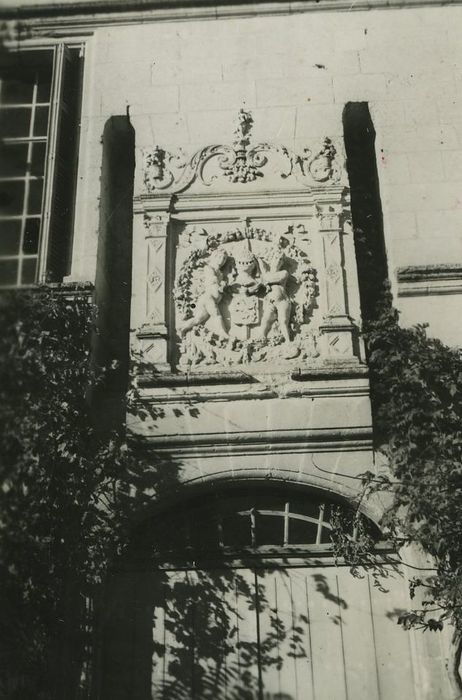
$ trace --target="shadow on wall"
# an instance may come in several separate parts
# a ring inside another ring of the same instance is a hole
[[[98,335],[95,354],[97,366],[106,366],[116,360],[117,366],[106,386],[102,385],[96,400],[96,410],[107,424],[101,427],[111,427],[124,420],[124,398],[126,393],[129,364],[129,340],[132,258],[133,197],[135,160],[135,133],[128,116],[114,116],[107,120],[103,133],[103,152],[101,174],[100,216],[99,227],[95,297],[98,310]]]
[[[110,603],[105,613],[105,623],[102,698],[109,700],[151,700],[155,698],[172,700],[296,700],[287,678],[287,663],[290,659],[290,674],[297,662],[308,663],[309,652],[307,645],[309,621],[307,615],[300,612],[290,614],[285,604],[275,596],[275,582],[280,596],[291,584],[285,568],[261,571],[254,568],[236,569],[222,564],[219,568],[171,569],[159,570],[155,573],[114,573],[108,587]]]
[[[225,542],[247,542],[248,533],[258,532],[262,542],[269,538],[279,539],[281,521],[264,523],[264,513],[242,511],[242,495],[238,494],[236,502],[223,519],[226,507],[219,498],[214,505],[212,497],[197,500],[187,516],[177,505],[175,511],[163,510],[161,515],[141,521],[133,531],[130,544],[108,578],[101,622],[101,653],[100,700],[298,700],[303,689],[313,679],[313,651],[310,645],[312,617],[317,630],[326,625],[333,630],[321,633],[338,642],[341,616],[350,606],[340,594],[333,571],[325,572],[322,561],[313,559],[314,570],[295,567],[292,559],[282,555],[279,547],[266,547],[264,561],[256,550],[249,548],[228,550]],[[234,503],[231,490],[227,495],[228,503]],[[273,504],[280,505],[272,493]]]
[[[346,163],[350,188],[352,221],[354,233],[362,318],[367,321],[375,318],[377,304],[384,290],[384,284],[388,276],[388,272],[379,181],[375,148],[376,134],[367,102],[351,102],[346,104],[343,113],[344,140],[347,159]]]

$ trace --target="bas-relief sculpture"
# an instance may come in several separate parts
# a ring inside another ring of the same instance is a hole
[[[301,155],[296,155],[283,146],[266,143],[251,145],[252,114],[240,109],[232,145],[216,145],[203,148],[188,160],[181,152],[175,155],[157,146],[144,154],[144,202],[166,201],[165,196],[182,197],[185,192],[189,201],[199,197],[192,209],[197,210],[207,189],[213,189],[213,199],[207,200],[210,213],[202,220],[207,228],[194,235],[186,232],[192,228],[184,216],[174,223],[178,236],[173,277],[163,281],[162,292],[168,300],[173,290],[174,312],[168,324],[169,362],[184,372],[194,368],[256,363],[291,364],[314,360],[320,355],[319,338],[332,355],[351,355],[351,322],[346,314],[343,272],[334,280],[327,269],[334,259],[339,270],[342,265],[341,216],[344,171],[339,162],[334,144],[327,137],[316,151],[306,148]],[[286,225],[260,214],[261,228],[251,224],[246,212],[248,191],[266,192],[269,188],[275,192],[297,193],[298,207],[303,200],[303,189],[309,190],[316,207],[298,220],[288,198]],[[234,225],[225,228],[221,193],[234,194],[243,212]],[[319,240],[316,254],[304,226],[310,224]],[[165,224],[163,236],[168,237],[169,224]],[[324,307],[324,316],[316,309]]]
[[[306,252],[296,245],[291,231],[278,237],[266,230],[248,227],[207,235],[201,246],[192,246],[181,265],[178,273],[174,292],[177,314],[177,329],[182,339],[180,350],[180,366],[244,363],[317,356],[315,336],[311,331],[310,320],[318,295],[317,274]]]
[[[285,147],[277,144],[265,143],[250,146],[250,135],[253,124],[253,118],[250,112],[240,109],[232,145],[214,145],[206,147],[195,153],[190,160],[180,151],[173,153],[157,146],[144,152],[144,185],[148,193],[158,193],[168,191],[181,192],[187,189],[195,181],[205,186],[209,186],[220,178],[225,178],[231,183],[244,185],[255,181],[272,170],[278,172],[280,179],[285,180],[292,177],[295,181],[304,186],[317,185],[328,182],[335,183],[340,181],[342,172],[336,156],[337,152],[332,140],[326,137],[319,148],[313,152],[310,148],[305,148],[302,155],[297,155]]]

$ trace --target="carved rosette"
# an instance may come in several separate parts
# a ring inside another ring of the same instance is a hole
[[[208,234],[200,247],[193,246],[178,269],[174,293],[179,342],[180,366],[184,368],[205,365],[228,365],[313,358],[317,356],[316,334],[310,326],[311,317],[318,293],[317,273],[306,253],[294,244],[292,235],[276,237],[270,232],[259,228],[248,227],[215,234]]]

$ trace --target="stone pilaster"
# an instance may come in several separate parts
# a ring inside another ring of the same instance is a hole
[[[325,358],[331,360],[352,360],[355,356],[353,335],[355,328],[349,314],[347,290],[347,274],[345,268],[345,253],[343,243],[342,210],[342,202],[338,200],[322,200],[317,202],[317,211],[319,226],[319,234],[322,240],[323,272],[323,321],[319,328],[322,352]],[[347,263],[354,264],[354,260]]]
[[[168,333],[166,313],[166,271],[167,239],[170,221],[170,213],[166,211],[143,211],[138,213],[139,229],[143,228],[144,238],[142,243],[138,240],[138,249],[134,258],[133,282],[135,287],[138,291],[136,329],[137,349],[141,354],[141,363],[146,363],[153,369],[163,372],[171,370],[168,360]]]

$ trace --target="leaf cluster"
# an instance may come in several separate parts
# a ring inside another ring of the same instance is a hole
[[[462,354],[460,349],[449,347],[436,338],[429,337],[424,324],[405,329],[400,325],[398,312],[392,307],[390,295],[385,295],[376,318],[365,327],[365,338],[368,349],[375,444],[377,450],[387,456],[388,472],[380,475],[366,474],[363,481],[363,493],[387,492],[390,504],[381,523],[382,528],[398,547],[411,544],[430,556],[436,567],[429,575],[411,581],[411,598],[418,588],[422,599],[421,608],[402,615],[399,621],[405,628],[441,629],[445,621],[450,621],[458,633],[462,633]]]
[[[0,464],[0,593],[4,609],[1,617],[0,638],[5,641],[0,647],[0,696],[11,698],[47,698],[59,695],[57,674],[71,675],[78,672],[87,642],[80,623],[86,601],[103,579],[109,561],[124,545],[126,534],[125,480],[135,460],[122,433],[103,434],[97,428],[91,406],[91,396],[105,372],[92,367],[91,346],[95,331],[95,311],[86,294],[40,288],[32,291],[7,293],[0,300],[0,418],[2,441]],[[72,647],[72,668],[65,668],[65,647]]]

